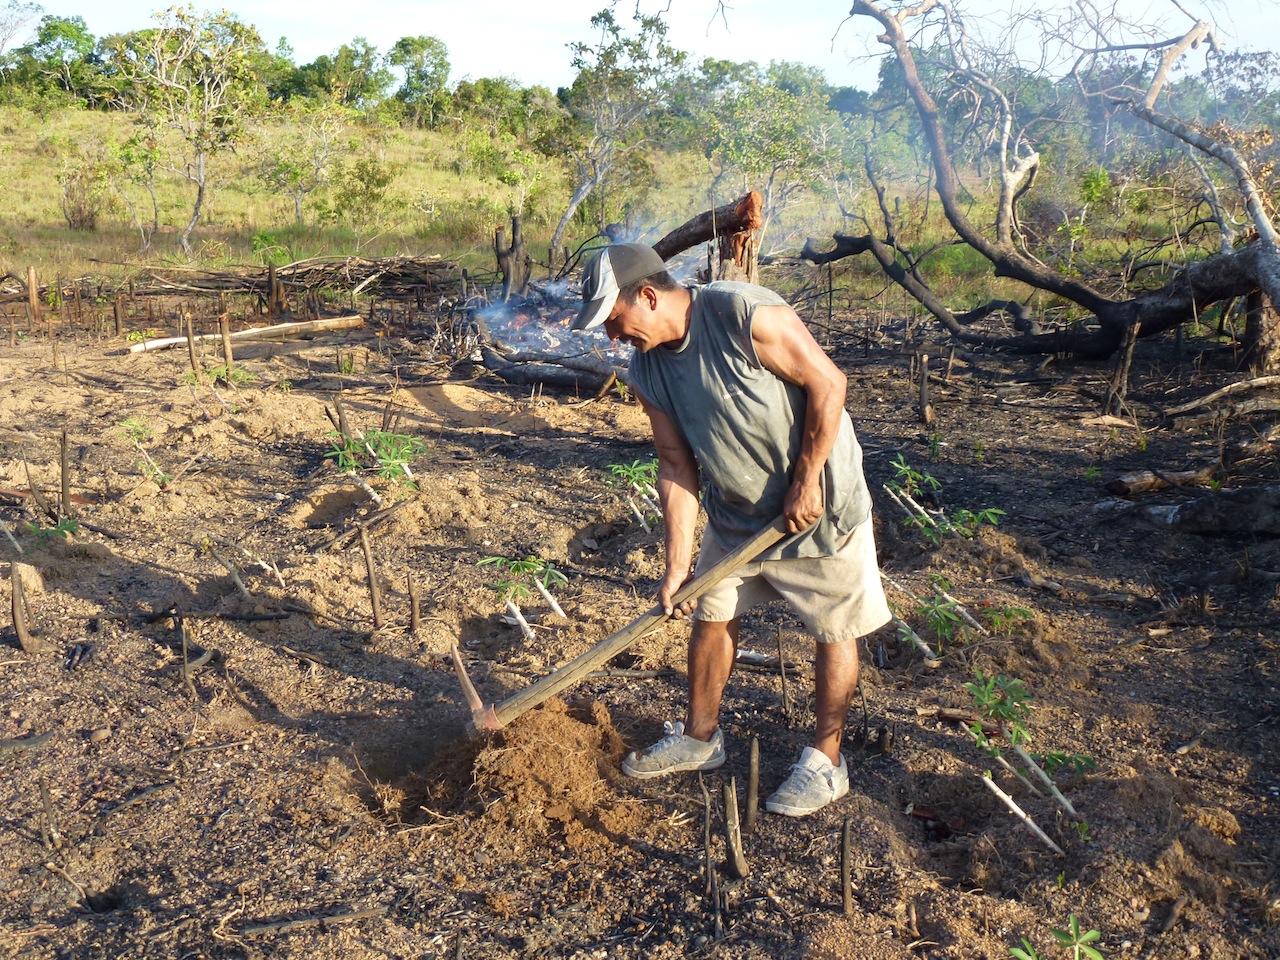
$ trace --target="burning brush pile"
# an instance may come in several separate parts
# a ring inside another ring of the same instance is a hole
[[[531,282],[525,297],[476,309],[471,315],[480,333],[482,357],[486,366],[508,382],[520,384],[545,384],[596,393],[607,387],[613,379],[623,375],[629,362],[630,348],[613,344],[601,330],[571,332],[570,326],[581,304],[575,289],[571,289],[568,280],[541,283]]]

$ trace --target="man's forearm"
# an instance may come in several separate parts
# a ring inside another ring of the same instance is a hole
[[[673,466],[660,462],[657,488],[662,509],[666,535],[665,551],[668,571],[678,571],[683,574],[692,568],[694,538],[699,506],[697,494],[697,477],[696,468]]]

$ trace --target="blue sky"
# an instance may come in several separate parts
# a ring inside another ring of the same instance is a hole
[[[465,4],[454,0],[365,0],[355,3],[332,0],[224,0],[208,4],[188,3],[198,9],[227,9],[256,27],[270,48],[284,35],[294,48],[296,63],[306,63],[359,35],[384,52],[401,36],[425,34],[439,38],[449,47],[453,83],[466,77],[510,76],[526,85],[541,83],[553,88],[569,83],[573,75],[567,43],[591,40],[590,19],[608,0],[487,0]],[[875,26],[867,17],[845,22],[850,0],[730,0],[721,20],[714,0],[638,0],[645,13],[666,8],[672,44],[697,56],[742,61],[792,60],[819,66],[832,84],[874,88],[877,74]],[[1183,8],[1215,20],[1230,46],[1280,49],[1280,5],[1274,0],[1234,0],[1229,4],[1207,0],[1185,0]],[[152,24],[152,13],[170,5],[152,0],[101,0],[93,4],[71,0],[50,0],[41,4],[48,14],[83,17],[95,37]],[[1103,0],[1101,7],[1115,6],[1148,19],[1162,15],[1181,25],[1189,23],[1170,0]],[[993,25],[1009,21],[1014,0],[970,0],[964,8],[981,10]],[[635,8],[637,0],[620,0],[620,19]],[[1043,9],[1050,5],[1020,0],[1018,9]]]

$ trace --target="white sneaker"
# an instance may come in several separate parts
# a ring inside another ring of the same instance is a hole
[[[683,771],[705,771],[715,769],[724,764],[726,758],[722,733],[718,728],[709,742],[685,736],[683,722],[664,722],[666,736],[644,750],[631,752],[623,761],[622,772],[632,778],[647,779]]]
[[[848,769],[844,757],[841,753],[839,766],[834,766],[823,753],[811,747],[806,747],[797,763],[792,765],[790,774],[784,783],[766,800],[766,808],[769,812],[796,817],[808,815],[845,796],[849,791]]]

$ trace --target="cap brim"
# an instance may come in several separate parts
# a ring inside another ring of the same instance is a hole
[[[581,331],[594,328],[605,322],[617,300],[618,292],[616,287],[599,298],[585,302],[577,317],[570,328],[575,331]]]

